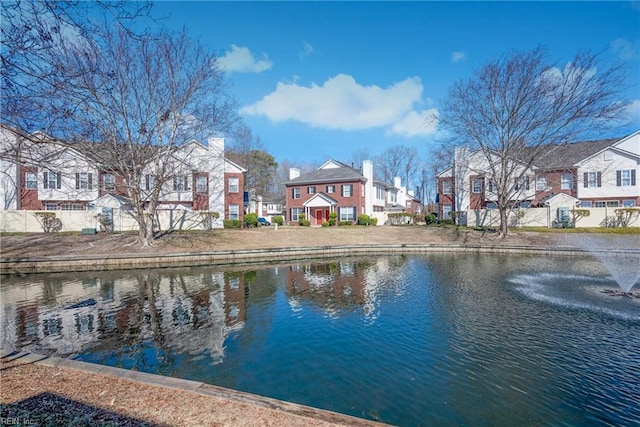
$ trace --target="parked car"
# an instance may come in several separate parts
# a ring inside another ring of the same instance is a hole
[[[271,224],[267,219],[263,217],[259,217],[258,220],[259,223],[263,226],[270,226]]]

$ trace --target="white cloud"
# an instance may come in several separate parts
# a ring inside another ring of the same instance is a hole
[[[630,124],[636,124],[640,123],[640,100],[633,100],[627,105],[626,112],[625,116],[628,117]]]
[[[425,136],[433,134],[437,131],[438,119],[438,113],[437,109],[429,109],[431,110],[415,111],[411,111],[398,121],[391,126],[386,133],[390,134],[395,134],[407,137]]]
[[[220,57],[219,60],[220,66],[227,72],[259,73],[268,70],[274,65],[269,59],[267,54],[263,53],[262,55],[262,59],[256,59],[251,51],[246,47],[242,47],[232,44],[230,51],[226,51],[224,56]]]
[[[455,51],[451,53],[451,60],[454,64],[455,63],[462,61],[466,58],[466,53],[463,51]]]
[[[433,128],[426,126],[419,132],[419,113],[414,110],[414,104],[421,103],[423,87],[420,78],[412,77],[384,88],[377,86],[361,86],[351,75],[339,74],[320,85],[314,83],[307,87],[292,83],[278,83],[275,91],[267,95],[261,100],[242,109],[243,114],[264,116],[274,122],[297,121],[314,127],[349,131],[383,127],[387,127],[389,132],[409,136],[433,132]]]
[[[621,38],[614,40],[610,43],[610,47],[613,52],[623,60],[631,60],[635,59],[640,58],[640,41],[632,42]]]
[[[305,41],[304,43],[303,41],[303,48],[301,52],[299,54],[300,61],[302,61],[313,53],[314,53],[314,49],[312,45],[309,43]]]

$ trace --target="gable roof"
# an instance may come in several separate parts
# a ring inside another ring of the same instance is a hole
[[[620,138],[609,139],[571,143],[562,145],[557,145],[549,146],[547,151],[543,154],[535,161],[535,165],[541,169],[553,169],[573,166],[616,143]]]
[[[315,195],[303,203],[303,206],[321,206],[325,204],[331,205],[332,206],[336,206],[338,202],[334,199],[327,195],[323,193],[316,193]],[[326,203],[321,203],[319,204],[315,201],[319,199]]]
[[[366,179],[362,174],[360,170],[351,167],[339,162],[330,159],[318,169],[309,173],[300,176],[291,180],[285,182],[286,186],[317,183],[332,182],[363,181],[365,183]],[[330,165],[330,167],[325,167]]]

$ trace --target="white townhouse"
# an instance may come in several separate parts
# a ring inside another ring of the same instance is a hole
[[[118,171],[116,160],[110,160],[105,154],[98,151],[99,144],[83,144],[75,147],[71,144],[54,144],[42,134],[42,143],[21,139],[8,128],[0,125],[0,210],[74,210],[79,211],[91,209],[97,200],[106,196],[127,197],[125,178]],[[209,138],[207,145],[194,140],[186,143],[177,150],[169,154],[161,148],[149,148],[151,156],[168,156],[162,161],[152,161],[142,172],[142,192],[149,192],[161,184],[159,208],[216,211],[224,218],[242,219],[243,208],[244,168],[224,158],[224,138]],[[170,173],[161,173],[156,169],[164,164]],[[161,183],[156,179],[159,175],[170,178]]]
[[[585,208],[613,207],[611,208],[640,206],[640,187],[637,178],[640,167],[640,130],[626,137],[549,146],[546,153],[538,158],[532,167],[516,170],[516,176],[523,176],[514,184],[518,192],[518,200],[513,201],[524,207],[544,206],[545,201],[559,194],[565,194],[575,199],[576,205]],[[437,199],[440,218],[448,218],[451,211],[466,212],[470,210],[491,209],[496,198],[494,179],[491,175],[485,155],[479,151],[471,151],[463,147],[455,149],[454,164],[437,175]]]

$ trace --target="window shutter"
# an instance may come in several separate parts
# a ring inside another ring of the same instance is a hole
[[[588,188],[588,174],[586,171],[584,174],[583,184],[584,188]]]
[[[634,186],[636,185],[636,171],[637,170],[633,169],[631,171],[631,185]]]
[[[48,189],[48,172],[43,172],[43,180],[44,184],[43,188]]]
[[[76,184],[75,187],[76,189],[80,189],[80,175],[81,174],[77,173],[75,175],[75,180]]]
[[[57,187],[55,188],[60,189],[61,189],[61,175],[60,173],[56,173]]]
[[[92,175],[90,172],[88,175],[88,189],[91,190],[92,190]]]
[[[621,180],[621,171],[619,170],[617,171],[616,172],[616,184],[617,186],[621,186],[622,185]]]
[[[341,196],[344,197],[344,185],[341,185]]]
[[[597,187],[601,187],[601,172],[597,172]]]

